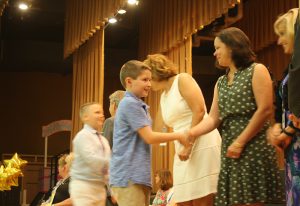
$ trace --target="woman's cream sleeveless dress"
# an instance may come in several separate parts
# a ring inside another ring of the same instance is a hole
[[[221,139],[218,130],[213,130],[213,131],[197,139],[195,143],[189,160],[185,161],[181,161],[177,155],[183,147],[178,141],[175,141],[175,151],[173,171],[174,181],[174,193],[173,197],[175,202],[183,202],[203,197],[211,193],[217,193],[217,185],[220,168],[220,151]],[[162,93],[160,102],[161,106],[163,119],[166,125],[173,128],[175,132],[187,130],[191,128],[192,116],[192,112],[187,103],[181,95],[178,86],[178,79],[180,75],[179,73],[175,78],[173,83],[168,93]],[[205,118],[208,114],[205,114]]]

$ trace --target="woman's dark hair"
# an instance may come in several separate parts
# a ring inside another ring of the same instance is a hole
[[[170,171],[166,169],[161,169],[156,172],[156,176],[157,174],[159,178],[159,182],[158,184],[160,185],[158,185],[161,190],[165,191],[173,187],[173,180],[172,175]]]
[[[254,61],[255,61],[256,57],[255,53],[253,52],[251,48],[249,39],[245,33],[241,30],[235,27],[230,27],[221,31],[217,36],[227,47],[231,49],[231,56],[234,63],[238,70],[243,69],[244,69],[251,65]]]

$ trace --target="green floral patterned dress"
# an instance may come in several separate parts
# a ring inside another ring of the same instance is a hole
[[[159,189],[156,194],[155,199],[153,201],[152,206],[166,206],[168,202],[168,199],[167,198],[170,191],[170,189],[166,191],[164,191],[160,189]]]
[[[277,165],[275,150],[271,145],[267,144],[266,137],[266,132],[268,125],[266,122],[261,130],[245,147],[240,158],[236,159],[227,158],[226,153],[228,148],[232,143],[246,127],[257,108],[252,88],[252,78],[255,64],[252,65],[244,70],[237,71],[234,75],[234,79],[232,84],[228,85],[227,75],[220,77],[217,84],[218,92],[218,103],[221,120],[222,121],[221,128],[222,143],[221,160],[221,170],[218,185],[218,191],[215,202],[215,206],[227,206],[237,204],[245,204],[263,202],[267,203],[284,202],[284,189]]]

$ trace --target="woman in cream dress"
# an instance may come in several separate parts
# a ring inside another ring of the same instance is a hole
[[[173,172],[174,178],[174,191],[173,200],[180,206],[213,206],[213,194],[217,192],[217,185],[220,166],[220,151],[221,139],[218,131],[216,129],[211,132],[197,139],[197,141],[187,149],[175,140],[175,151]],[[156,91],[161,90],[163,91],[160,102],[164,122],[167,126],[172,127],[175,132],[188,130],[193,126],[197,124],[207,116],[206,108],[203,96],[201,90],[194,79],[190,75],[186,73],[177,74],[177,68],[166,56],[159,54],[149,55],[144,62],[152,68],[152,90]]]

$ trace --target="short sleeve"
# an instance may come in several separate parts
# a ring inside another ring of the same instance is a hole
[[[151,121],[148,109],[146,105],[139,102],[130,102],[126,105],[127,109],[126,108],[127,113],[124,115],[127,119],[127,121],[130,127],[135,131],[139,130],[139,129],[147,126],[151,126]]]

